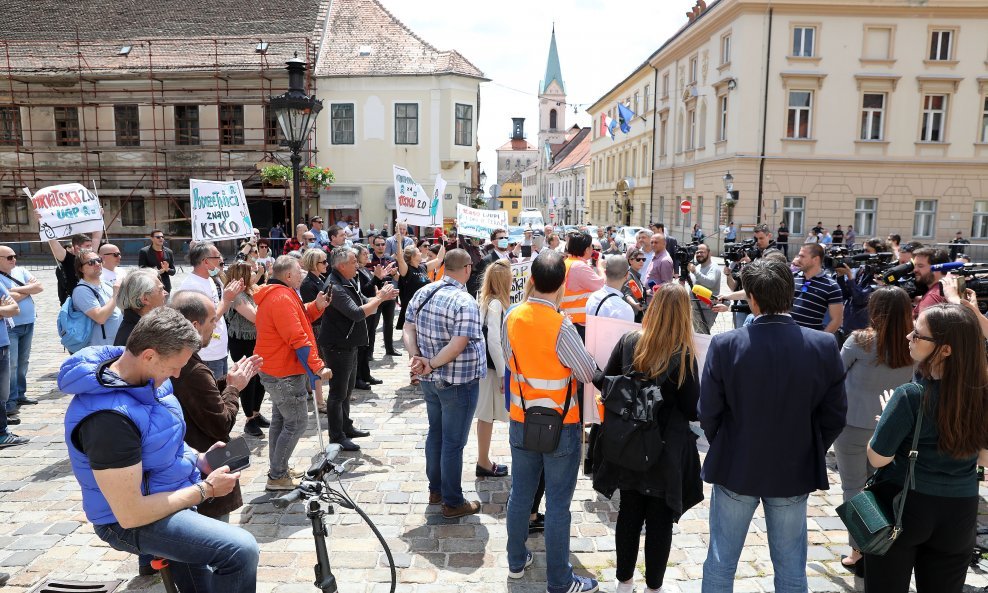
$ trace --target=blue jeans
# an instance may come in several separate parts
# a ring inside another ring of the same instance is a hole
[[[178,588],[182,591],[202,593],[253,593],[256,589],[256,574],[259,556],[258,544],[252,535],[245,530],[204,516],[187,509],[141,527],[126,530],[117,523],[93,526],[97,536],[116,550],[138,554],[148,554],[170,560],[171,573]]]
[[[786,498],[756,497],[737,494],[719,485],[714,485],[710,503],[709,520],[710,539],[707,557],[703,566],[702,593],[717,593],[732,592],[737,565],[751,520],[759,502],[763,502],[770,554],[774,570],[774,584],[776,593],[805,593],[808,589],[806,571],[807,549],[807,520],[806,515],[808,494]]]
[[[224,380],[228,372],[228,357],[213,361],[203,361],[206,366],[211,370],[214,377],[217,381]]]
[[[34,330],[34,323],[14,326],[16,327],[7,329],[10,340],[10,374],[9,383],[10,389],[8,406],[16,408],[16,401],[26,399],[27,379],[27,374]]]
[[[564,424],[559,444],[554,452],[545,454],[528,451],[522,448],[524,424],[511,420],[509,428],[509,439],[512,455],[511,473],[512,481],[507,510],[507,548],[509,569],[516,570],[524,566],[526,561],[529,520],[536,491],[543,471],[545,476],[545,497],[546,505],[544,534],[547,568],[547,582],[549,587],[568,587],[573,581],[573,570],[569,561],[571,516],[570,507],[577,481],[581,460],[582,426],[578,423]]]
[[[279,479],[289,476],[289,461],[307,425],[308,415],[306,400],[307,394],[306,387],[308,379],[306,375],[292,375],[285,377],[276,377],[259,372],[261,383],[269,394],[272,405],[272,415],[269,430],[269,467],[268,478]]]
[[[10,350],[8,346],[0,347],[0,403],[5,407],[9,403],[10,387],[9,374],[10,376]],[[0,436],[6,435],[8,427],[7,417],[4,413],[0,415]],[[0,323],[5,323],[1,318]]]
[[[443,504],[449,507],[458,507],[465,503],[462,490],[463,452],[467,443],[479,395],[479,378],[463,384],[451,384],[440,381],[421,381],[426,404],[429,427],[425,445],[426,469],[430,492],[441,492]]]

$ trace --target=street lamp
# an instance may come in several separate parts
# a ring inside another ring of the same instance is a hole
[[[322,102],[305,94],[304,87],[304,76],[307,66],[303,60],[299,59],[296,52],[295,56],[287,61],[287,67],[289,78],[288,91],[278,96],[270,98],[269,106],[275,112],[291,153],[293,188],[292,216],[293,214],[292,228],[301,222],[302,215],[301,200],[301,151],[314,125],[317,116],[322,107]]]
[[[734,178],[732,174],[728,171],[723,178],[725,190],[729,193],[733,190],[733,186]]]

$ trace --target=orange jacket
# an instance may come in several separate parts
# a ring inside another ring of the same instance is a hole
[[[325,365],[319,357],[311,322],[321,317],[323,311],[319,310],[314,301],[304,305],[299,296],[292,288],[280,283],[262,285],[254,296],[257,307],[256,321],[257,337],[254,353],[264,358],[260,371],[275,377],[284,377],[306,373],[294,351],[300,347],[310,346],[308,366],[314,373],[318,373]]]

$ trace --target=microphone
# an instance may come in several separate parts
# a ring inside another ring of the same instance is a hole
[[[930,268],[932,272],[947,272],[949,271],[963,268],[966,265],[965,262],[946,262],[948,263],[936,264],[932,265]]]
[[[881,274],[882,280],[887,284],[893,284],[903,277],[913,272],[914,266],[912,262],[904,263],[887,270]]]

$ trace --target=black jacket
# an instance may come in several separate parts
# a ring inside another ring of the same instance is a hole
[[[163,247],[164,259],[169,265],[169,271],[165,274],[158,274],[166,291],[171,292],[171,281],[170,277],[176,275],[176,270],[173,253],[171,249],[167,247]],[[160,269],[157,257],[151,253],[152,247],[149,245],[144,247],[139,251],[138,266],[141,268],[151,268],[156,270]]]
[[[686,377],[682,386],[677,386],[678,365],[675,361],[661,387],[664,400],[658,414],[658,421],[665,444],[658,462],[648,472],[635,472],[604,461],[594,470],[593,488],[609,498],[616,489],[634,490],[646,495],[662,498],[676,519],[704,499],[700,471],[701,467],[696,442],[698,437],[690,428],[689,421],[697,419],[697,404],[699,397],[699,373],[695,364]],[[594,380],[598,387],[603,376],[615,376],[631,371],[634,349],[642,333],[633,331],[620,340],[612,352],[606,367]]]
[[[312,272],[308,272],[301,284],[299,291],[302,302],[306,303],[314,301],[319,292],[323,289],[325,279]]]
[[[130,335],[141,318],[133,309],[125,309],[123,312],[123,319],[115,336],[114,342],[114,346],[125,346]]]
[[[324,290],[331,290],[332,301],[323,314],[317,341],[320,346],[326,348],[354,348],[367,345],[368,341],[366,322],[366,316],[360,307],[366,303],[366,299],[357,291],[356,281],[347,281],[334,269],[326,280]]]

